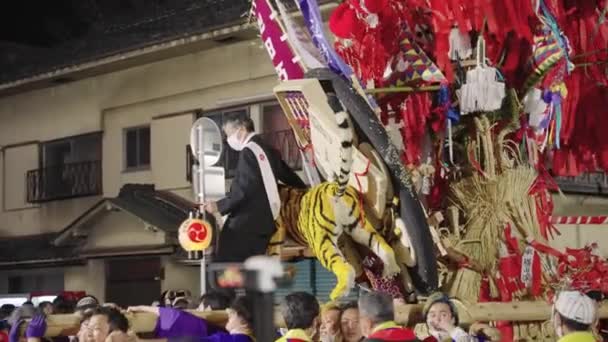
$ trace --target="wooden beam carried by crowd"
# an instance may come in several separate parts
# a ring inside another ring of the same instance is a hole
[[[501,321],[534,322],[550,320],[551,307],[548,303],[539,301],[502,302],[481,303],[467,305],[457,303],[461,325],[467,326],[476,322]],[[78,331],[79,323],[79,317],[75,315],[52,315],[47,318],[47,330],[46,337],[73,335]],[[401,325],[413,326],[418,323],[422,323],[422,304],[398,305],[395,309],[396,321]],[[148,333],[153,331],[156,325],[157,316],[149,313],[128,313],[127,317],[134,332],[141,333]],[[206,320],[215,325],[224,326],[227,320],[227,314],[223,311],[204,311],[188,310],[193,314]],[[608,302],[604,302],[599,309],[600,318],[608,320]],[[275,325],[279,327],[284,326],[281,315],[275,310]]]
[[[436,91],[440,90],[440,85],[430,85],[432,86],[410,87],[405,86],[401,87],[393,87],[377,88],[365,89],[365,93],[372,94],[398,93],[404,93],[427,92]]]

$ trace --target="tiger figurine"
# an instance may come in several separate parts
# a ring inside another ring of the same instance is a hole
[[[336,118],[341,135],[340,155],[341,161],[339,174],[333,180],[325,182],[308,189],[297,189],[284,186],[278,187],[282,205],[279,216],[276,221],[277,230],[270,241],[268,252],[271,255],[278,255],[287,235],[298,244],[309,247],[314,255],[325,268],[335,274],[338,282],[329,296],[333,300],[347,295],[355,283],[356,271],[343,254],[338,245],[338,240],[343,233],[357,243],[367,247],[383,261],[383,276],[392,276],[400,273],[400,268],[396,260],[394,251],[361,212],[362,208],[359,201],[359,195],[356,189],[347,185],[351,173],[353,136],[347,114],[343,112],[337,112]]]

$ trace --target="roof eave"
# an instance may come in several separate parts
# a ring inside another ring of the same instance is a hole
[[[109,55],[85,62],[62,67],[46,72],[4,83],[0,83],[0,96],[3,96],[26,91],[32,88],[37,89],[36,85],[40,88],[52,85],[51,81],[76,75],[82,74],[81,78],[94,76],[94,70],[98,70],[107,67],[114,66],[111,71],[118,70],[134,66],[140,63],[129,63],[129,61],[134,61],[147,56],[159,55],[170,50],[177,50],[181,47],[185,47],[190,45],[194,46],[222,39],[236,34],[254,30],[254,25],[249,23],[241,23],[209,31],[204,33],[185,36],[180,38],[153,44],[127,51],[121,51],[115,52]],[[212,46],[203,46],[197,50],[203,50]]]
[[[62,78],[69,78],[78,75],[74,80],[93,76],[103,73],[98,71],[107,67],[106,72],[116,71],[143,64],[137,60],[147,57],[161,55],[165,52],[178,50],[181,46],[184,50],[181,55],[211,48],[215,45],[211,43],[217,41],[240,34],[245,34],[249,38],[255,37],[258,33],[257,24],[248,22],[245,17],[241,21],[232,25],[214,29],[203,33],[190,35],[162,42],[148,42],[143,46],[125,51],[118,51],[102,57],[98,57],[93,60],[62,67],[50,71],[4,83],[0,83],[0,97],[34,89],[48,87],[54,85],[53,81]],[[322,0],[319,5],[323,20],[327,21],[331,12],[340,4],[335,0]],[[293,18],[302,18],[302,13],[298,11],[293,13]],[[175,55],[168,54],[165,58],[180,56],[177,52]],[[160,60],[164,58],[151,58],[150,62]],[[191,50],[184,48],[188,46],[193,46]]]

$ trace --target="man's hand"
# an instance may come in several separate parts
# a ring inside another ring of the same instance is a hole
[[[213,201],[209,201],[204,203],[204,210],[211,214],[214,214],[218,212],[218,209],[217,202]]]
[[[486,324],[478,323],[474,323],[470,328],[470,334],[474,336],[481,336],[485,337],[491,341],[500,341],[501,337],[501,334],[499,330]]]

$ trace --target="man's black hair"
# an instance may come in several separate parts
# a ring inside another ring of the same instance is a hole
[[[129,323],[126,317],[118,310],[113,308],[107,307],[100,307],[92,311],[92,316],[101,315],[106,316],[108,323],[110,327],[110,331],[114,331],[119,330],[126,333],[129,328]]]
[[[358,309],[358,303],[355,301],[349,301],[339,306],[339,311],[342,313],[350,309]]]
[[[586,293],[587,296],[596,301],[599,302],[603,301],[605,297],[602,292],[602,291],[593,290]]]
[[[317,300],[313,295],[306,292],[295,292],[286,296],[281,305],[281,312],[288,329],[307,329],[312,327],[314,319],[319,316],[320,308]]]
[[[223,292],[216,291],[212,291],[202,295],[200,300],[204,307],[209,307],[213,310],[224,310],[229,307],[232,300],[229,295]]]
[[[235,311],[237,315],[241,318],[248,324],[249,328],[253,329],[254,325],[254,319],[253,312],[254,308],[253,299],[251,296],[244,295],[246,296],[240,296],[235,299],[232,303],[229,308]]]
[[[56,297],[53,301],[54,311],[54,313],[59,314],[67,314],[72,313],[74,309],[75,303],[68,301],[65,297],[60,295]]]
[[[584,331],[590,331],[591,325],[587,324],[584,324],[571,319],[567,318],[562,315],[558,313],[560,317],[561,323],[567,327],[569,331],[577,331],[575,332]]]
[[[39,303],[38,307],[42,309],[43,309],[49,306],[52,306],[52,303],[49,301],[43,301]]]
[[[11,314],[15,309],[16,308],[15,305],[11,304],[2,304],[4,305],[0,306],[0,318],[3,319],[10,316]]]

